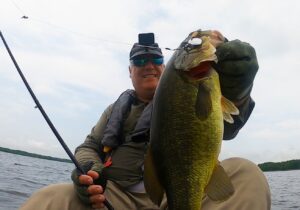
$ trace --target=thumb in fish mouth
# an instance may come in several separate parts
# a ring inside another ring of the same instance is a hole
[[[226,42],[226,38],[218,31],[216,30],[212,30],[210,36],[211,41],[210,41],[213,46],[214,44],[215,49],[216,48],[221,44],[225,42]]]

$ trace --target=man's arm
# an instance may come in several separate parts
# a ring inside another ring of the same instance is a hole
[[[101,175],[102,170],[104,167],[101,158],[100,158],[103,153],[101,150],[101,140],[103,136],[103,133],[110,115],[112,109],[110,105],[103,113],[100,119],[97,123],[93,128],[83,144],[78,147],[75,152],[75,156],[79,163],[81,165],[88,171],[86,175],[81,175],[75,168],[73,171],[71,177],[73,181],[76,193],[82,202],[86,204],[91,204],[94,206],[100,207],[103,206],[103,202],[105,199],[103,195],[103,188],[100,183],[97,186],[97,181]]]
[[[106,108],[96,125],[92,128],[91,133],[87,136],[85,141],[81,145],[76,148],[75,152],[75,156],[76,158],[80,164],[85,164],[88,162],[92,161],[96,164],[102,165],[101,157],[103,153],[103,151],[101,151],[101,142],[106,125],[112,110],[112,105],[110,105],[110,106]]]
[[[229,140],[234,138],[247,121],[253,110],[255,103],[250,96],[255,76],[259,68],[256,55],[255,50],[251,45],[245,42],[241,42],[240,40],[235,40],[231,41],[228,41],[218,46],[216,54],[218,58],[218,63],[214,66],[219,74],[222,94],[227,98],[235,103],[240,112],[239,116],[233,116],[235,122],[232,124],[225,122],[224,127],[224,133],[223,140]]]

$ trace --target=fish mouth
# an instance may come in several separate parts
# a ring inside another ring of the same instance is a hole
[[[187,71],[185,71],[185,73],[188,77],[193,79],[196,80],[202,79],[208,76],[212,67],[212,65],[213,61],[206,61],[201,63],[197,66],[192,68]]]

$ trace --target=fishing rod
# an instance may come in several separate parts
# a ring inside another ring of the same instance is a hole
[[[8,45],[5,40],[3,35],[1,31],[0,30],[0,35],[3,42],[7,50],[7,51],[11,58],[16,68],[26,87],[33,99],[35,103],[37,108],[38,108],[49,126],[60,143],[72,161],[75,165],[78,171],[82,174],[87,174],[79,164],[75,157],[66,144],[58,132],[49,118],[35,95],[26,79],[18,65]],[[109,210],[114,210],[111,204],[106,200],[105,199],[104,204],[108,209]]]

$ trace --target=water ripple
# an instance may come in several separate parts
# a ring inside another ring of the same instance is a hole
[[[30,195],[31,194],[22,192],[11,190],[4,190],[0,189],[0,193],[1,192],[17,196],[21,197],[25,197],[26,198],[30,196]]]

